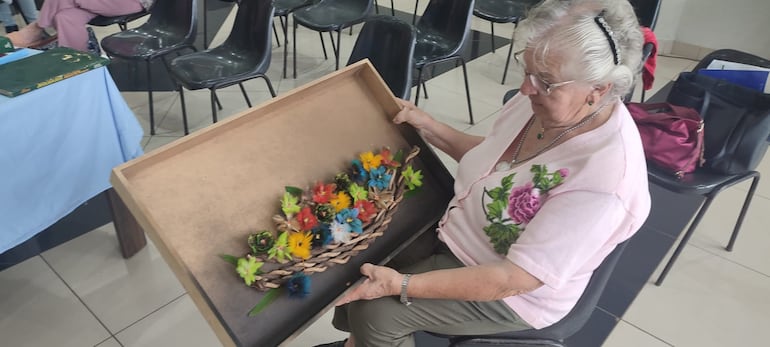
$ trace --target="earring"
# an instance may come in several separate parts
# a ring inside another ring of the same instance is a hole
[[[593,101],[589,101],[586,103],[590,106],[591,106],[595,103]]]

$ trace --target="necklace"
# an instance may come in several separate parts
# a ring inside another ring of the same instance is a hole
[[[544,136],[546,129],[544,125],[543,126],[542,122],[541,120],[540,131],[536,134],[536,138],[541,141],[544,137]],[[567,127],[569,126],[558,126],[556,127],[550,127],[549,130],[552,129],[568,128]]]
[[[537,151],[532,155],[523,159],[518,159],[523,143],[526,139],[528,133],[534,123],[534,114],[530,119],[524,131],[521,139],[515,149],[510,162],[504,161],[499,162],[495,166],[495,171],[506,171],[511,169],[514,164],[527,161],[541,154],[549,149],[559,141],[563,137],[573,131],[583,126],[593,120],[607,104],[604,104],[575,125],[564,130],[549,143]]]

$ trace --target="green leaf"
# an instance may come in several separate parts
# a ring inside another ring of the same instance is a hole
[[[398,163],[403,163],[404,157],[405,157],[405,153],[403,149],[399,149],[393,156],[393,161],[400,162]]]
[[[502,189],[507,192],[511,190],[513,186],[513,179],[516,173],[512,173],[512,174],[505,177],[501,180]]]
[[[238,257],[232,255],[224,254],[220,254],[219,257],[227,262],[233,264],[231,265],[237,266],[238,264]]]
[[[497,187],[487,191],[487,195],[494,200],[500,200],[504,194],[503,188],[499,187]]]
[[[498,220],[502,218],[502,212],[507,206],[506,202],[505,202],[501,200],[496,200],[487,205],[488,211],[488,217],[492,217],[493,219]]]
[[[297,187],[291,186],[285,186],[285,191],[288,193],[297,197],[301,197],[303,193],[303,190]]]
[[[261,311],[278,298],[280,293],[280,288],[275,288],[267,291],[261,300],[249,311],[248,316],[251,317],[255,316]]]

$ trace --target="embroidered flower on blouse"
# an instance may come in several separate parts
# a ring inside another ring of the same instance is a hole
[[[513,187],[514,173],[505,177],[501,181],[501,186],[490,189],[484,188],[484,195],[482,195],[482,208],[490,224],[483,228],[484,232],[490,237],[490,241],[495,251],[500,254],[507,255],[510,246],[515,243],[521,233],[539,210],[548,191],[562,183],[569,173],[568,169],[564,168],[549,173],[545,165],[533,165],[530,170],[533,174],[532,181],[521,186]],[[486,196],[493,200],[489,203],[485,203]],[[508,216],[503,216],[503,211],[507,212]]]

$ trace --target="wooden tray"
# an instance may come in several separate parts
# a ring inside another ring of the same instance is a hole
[[[274,346],[291,338],[333,305],[334,300],[360,277],[358,267],[365,262],[382,263],[423,231],[431,229],[441,216],[452,194],[452,178],[431,150],[410,126],[396,126],[390,121],[400,108],[391,92],[368,61],[362,61],[181,139],[115,168],[110,179],[115,189],[157,247],[225,346]],[[386,146],[407,149],[416,144],[423,150],[415,162],[416,168],[423,170],[425,184],[419,193],[402,201],[387,232],[347,264],[333,267],[322,273],[312,275],[311,295],[303,299],[290,299],[284,295],[253,318],[246,315],[264,294],[244,285],[232,266],[217,257],[222,253],[241,255],[248,251],[245,242],[248,235],[258,229],[274,229],[270,217],[279,212],[279,200],[286,185],[305,187],[319,180],[326,181],[345,168],[358,153]]]

